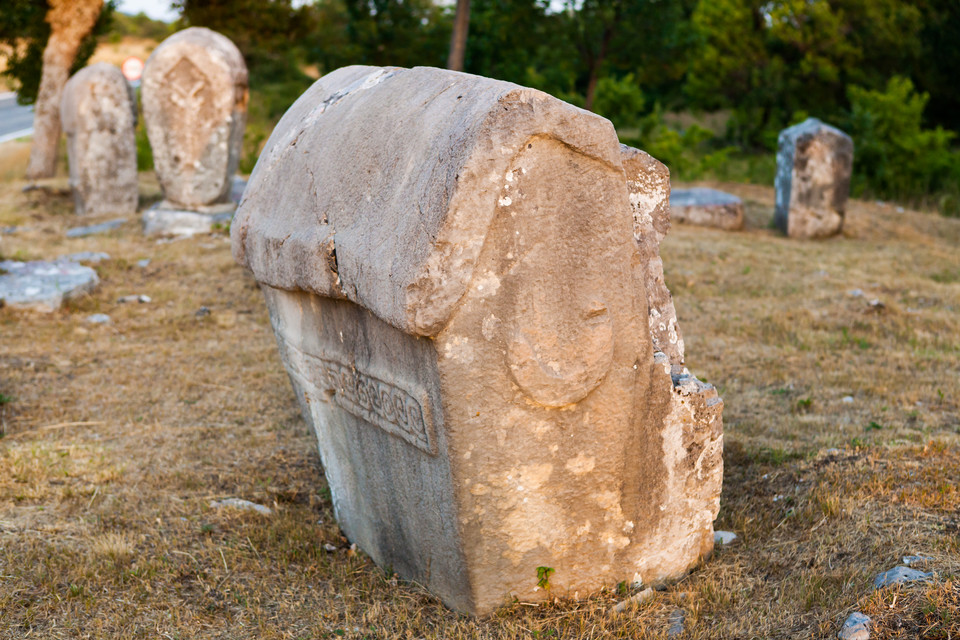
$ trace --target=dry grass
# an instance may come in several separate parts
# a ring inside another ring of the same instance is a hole
[[[854,202],[845,238],[807,244],[784,239],[767,228],[773,200],[770,188],[728,186],[748,199],[748,230],[740,234],[676,227],[664,247],[665,261],[685,332],[691,369],[720,386],[726,403],[726,474],[719,527],[739,532],[742,543],[719,552],[687,578],[619,617],[606,614],[624,596],[610,591],[579,603],[561,600],[544,607],[516,603],[487,619],[475,620],[452,613],[420,588],[378,569],[339,534],[315,449],[277,355],[262,299],[253,281],[234,265],[222,234],[160,244],[141,235],[135,221],[107,236],[66,240],[62,230],[78,223],[61,177],[44,190],[21,193],[21,181],[0,182],[0,226],[25,225],[30,230],[0,239],[0,253],[44,259],[83,250],[108,251],[114,258],[97,267],[103,283],[96,293],[48,316],[0,309],[0,394],[14,399],[0,408],[0,579],[0,638],[665,638],[670,616],[680,608],[686,616],[684,638],[831,638],[849,611],[860,609],[877,619],[876,638],[960,638],[960,409],[960,221]],[[929,555],[941,579],[930,585],[872,593],[871,578],[908,554]],[[274,516],[209,507],[211,499],[240,497],[271,506]],[[151,304],[116,304],[117,297],[134,293],[151,295]],[[97,311],[112,316],[111,325],[88,325],[84,318]],[[143,175],[144,201],[158,197],[155,179]],[[879,312],[866,304],[873,296],[884,302]],[[848,295],[858,287],[867,298]]]

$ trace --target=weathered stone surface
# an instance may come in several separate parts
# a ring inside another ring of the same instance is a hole
[[[157,47],[146,62],[141,85],[144,119],[154,158],[157,174],[170,208],[194,210],[198,207],[229,201],[232,177],[239,162],[248,101],[248,75],[242,56],[234,44],[223,35],[202,27],[191,27],[172,35]]]
[[[71,186],[74,194],[75,207],[77,214],[129,214],[136,211],[138,202],[138,180],[135,136],[136,108],[133,93],[120,70],[115,66],[105,63],[99,63],[82,69],[72,76],[64,88],[60,117],[66,134]]]
[[[680,575],[711,552],[720,487],[722,430],[716,391],[695,381],[683,367],[683,352],[675,322],[651,322],[648,305],[676,318],[662,276],[657,243],[666,231],[669,184],[665,168],[645,154],[621,149],[611,123],[533,89],[438,69],[347,67],[321,78],[292,106],[273,132],[253,173],[231,228],[234,255],[261,283],[284,361],[306,418],[314,426],[339,523],[348,537],[379,563],[427,586],[452,607],[475,613],[488,612],[512,598],[537,599],[587,592],[623,581],[649,584]],[[548,592],[538,586],[538,567],[551,567]]]
[[[743,228],[743,205],[741,199],[729,193],[709,188],[698,187],[694,188],[673,190],[671,197],[671,218],[678,222],[727,230],[738,230]]]
[[[220,212],[217,212],[218,207],[203,207],[204,211],[194,211],[168,208],[164,202],[145,211],[142,215],[143,232],[147,235],[158,235],[189,236],[201,233],[209,233],[218,225],[227,225],[233,217],[233,204],[227,204],[219,206]]]
[[[841,131],[814,118],[810,118],[802,123],[784,130],[779,134],[777,163],[775,223],[784,233],[795,238],[820,238],[840,233],[849,192],[854,149],[852,139]]]
[[[53,262],[34,261],[30,262],[8,261],[0,261],[0,303],[10,307],[47,312],[51,312],[59,308],[64,301],[92,291],[99,282],[96,272],[91,268],[64,260]]]

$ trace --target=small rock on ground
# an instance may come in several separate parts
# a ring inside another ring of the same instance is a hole
[[[668,620],[669,625],[667,633],[667,636],[671,638],[676,637],[683,633],[684,629],[685,615],[685,611],[682,609],[676,609],[669,615]]]
[[[920,564],[924,564],[935,560],[935,558],[929,556],[915,555],[911,555],[909,556],[904,556],[902,559],[903,564],[909,566]]]
[[[907,567],[901,566],[897,567],[877,575],[874,581],[874,588],[878,589],[893,585],[910,583],[920,581],[927,582],[933,579],[934,573],[927,573]]]
[[[613,615],[621,613],[627,609],[627,608],[634,607],[651,598],[655,595],[655,590],[651,588],[647,588],[620,602],[611,609],[610,614]]]
[[[738,536],[734,532],[726,531],[714,531],[714,541],[715,545],[722,545],[726,546],[732,544],[738,540]]]
[[[837,635],[839,640],[868,640],[870,636],[869,628],[872,621],[869,617],[859,612],[853,612],[846,620]]]
[[[234,498],[228,498],[223,500],[210,502],[210,507],[215,508],[230,507],[243,510],[250,510],[255,511],[263,515],[271,515],[272,511],[270,508],[244,499]]]
[[[153,300],[149,296],[142,294],[134,294],[132,295],[128,295],[117,299],[117,303],[131,303],[135,302],[142,303],[149,303]]]
[[[72,238],[83,237],[101,233],[105,233],[120,227],[126,223],[126,219],[120,218],[98,224],[87,226],[77,227],[70,229],[65,233],[67,237]]]
[[[86,318],[86,322],[93,324],[107,324],[111,323],[111,319],[109,315],[97,313],[99,314],[92,314]]]

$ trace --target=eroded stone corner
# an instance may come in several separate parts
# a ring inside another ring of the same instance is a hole
[[[669,378],[672,391],[664,425],[664,458],[667,464],[667,479],[663,504],[670,506],[651,542],[658,540],[651,548],[661,547],[665,540],[675,540],[674,553],[685,558],[690,567],[712,551],[713,523],[718,511],[722,477],[722,400],[714,386],[699,380],[685,367],[684,345],[675,307],[664,278],[660,244],[670,227],[670,192],[669,169],[643,151],[622,146],[622,157],[634,220],[635,238],[639,247],[642,274],[647,290],[650,335],[654,348],[654,360]],[[644,555],[638,567],[644,575],[659,576],[682,563],[677,559],[652,562],[647,559],[656,555]]]

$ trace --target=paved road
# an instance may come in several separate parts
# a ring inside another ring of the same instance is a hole
[[[0,142],[2,142],[33,134],[33,106],[21,106],[16,103],[16,95],[12,93],[0,93]]]

